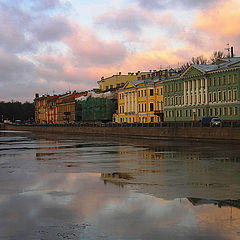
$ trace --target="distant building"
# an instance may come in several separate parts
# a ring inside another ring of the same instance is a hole
[[[87,95],[83,96],[80,97],[76,99],[75,112],[76,116],[75,118],[77,122],[82,122],[103,123],[112,121],[113,115],[116,112],[117,108],[117,104],[116,93],[108,91],[109,92],[101,93],[97,93],[93,91],[89,91]]]
[[[39,94],[36,94],[35,97],[34,101],[35,105],[35,122],[41,124],[45,124],[50,123],[55,124],[74,123],[75,121],[75,99],[85,94],[87,94],[87,92],[78,92],[74,91],[73,93],[69,92],[62,94],[50,96],[48,95],[44,95],[40,97],[39,98]]]
[[[124,86],[125,83],[129,81],[140,80],[144,80],[152,76],[152,74],[156,72],[156,70],[152,71],[146,72],[141,72],[139,71],[135,73],[131,72],[130,71],[127,75],[123,75],[120,71],[119,74],[111,76],[106,78],[102,77],[100,81],[97,82],[101,91],[106,91],[111,90],[118,89]]]
[[[222,120],[240,120],[240,96],[239,92],[240,88],[240,57],[233,57],[231,58],[223,58],[218,60],[215,64],[206,65],[192,64],[184,73],[171,77],[163,82],[164,92],[164,117],[166,121],[187,121],[200,120],[204,117],[209,116],[217,116]]]

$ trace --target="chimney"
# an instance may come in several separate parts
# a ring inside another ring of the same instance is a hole
[[[231,58],[235,57],[234,56],[234,53],[233,46],[231,46]]]

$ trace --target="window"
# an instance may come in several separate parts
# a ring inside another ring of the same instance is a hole
[[[232,99],[232,95],[231,97],[232,94],[230,89],[228,92],[228,101],[231,101]]]
[[[235,73],[233,76],[233,83],[235,84],[237,81],[237,75]]]
[[[233,100],[236,101],[237,99],[237,91],[238,90],[234,89],[233,94]]]
[[[226,107],[224,107],[223,110],[223,114],[225,117],[226,113]]]
[[[200,116],[200,109],[197,109],[197,116]]]
[[[209,93],[209,102],[213,101],[212,100],[212,93]]]
[[[154,93],[153,89],[150,89],[150,96],[153,96],[154,94]]]
[[[163,88],[161,88],[161,95],[163,95]]]
[[[216,92],[213,92],[213,102],[216,102]]]
[[[206,110],[202,109],[202,116],[205,116],[205,111]]]
[[[145,96],[144,95],[144,91],[142,89],[141,91],[141,97]]]
[[[213,113],[215,117],[217,114],[217,109],[216,108],[212,109],[215,111]]]
[[[151,117],[151,122],[154,122],[154,117]]]
[[[228,84],[231,84],[232,79],[231,81],[231,75],[229,75],[228,78]]]
[[[212,81],[210,77],[209,80],[209,86],[211,86]]]
[[[223,85],[227,84],[226,83],[226,76],[224,74],[223,79]]]
[[[144,90],[144,96],[146,96],[146,90]]]
[[[138,97],[140,97],[140,91],[138,91]]]
[[[139,109],[138,107],[139,111],[140,112],[141,112],[141,108],[140,104],[138,105]]]
[[[188,110],[185,110],[185,117],[188,117]]]
[[[113,89],[113,85],[110,85],[110,89]]]
[[[212,116],[212,109],[210,107],[209,112],[209,116]]]
[[[216,78],[214,76],[213,81],[213,86],[216,86]]]
[[[152,103],[150,103],[150,111],[154,111],[154,104]]]
[[[223,99],[221,99],[222,95],[220,91],[218,93],[218,100],[219,102]]]
[[[147,107],[146,103],[144,104],[145,112],[147,111]]]
[[[159,95],[159,89],[157,87],[157,91],[156,94]]]
[[[181,102],[181,96],[179,96],[179,105],[183,104]]]
[[[234,115],[237,115],[237,107],[234,107]]]
[[[226,91],[223,91],[223,93],[222,100],[225,101],[226,101]]]
[[[218,77],[218,84],[220,87],[221,83],[221,77]]]
[[[221,116],[222,114],[222,109],[220,107],[218,110],[218,116]]]
[[[176,83],[175,86],[175,91],[178,91],[177,88],[178,90],[178,87]]]
[[[181,91],[181,83],[179,83],[179,91]]]
[[[232,107],[228,107],[228,115],[231,116],[232,114]]]
[[[175,105],[178,105],[178,97],[176,95],[175,100]]]

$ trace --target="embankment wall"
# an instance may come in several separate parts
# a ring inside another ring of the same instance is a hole
[[[240,128],[224,128],[194,127],[177,127],[173,128],[169,127],[92,127],[83,126],[85,127],[73,126],[25,126],[5,125],[5,130],[13,130],[34,131],[44,133],[59,133],[82,134],[94,134],[130,137],[146,137],[169,138],[179,138],[202,139],[208,139],[231,140],[240,140]]]

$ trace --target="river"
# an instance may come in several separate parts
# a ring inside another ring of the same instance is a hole
[[[236,142],[210,141],[188,141],[173,139],[144,139],[103,137],[86,135],[40,134],[28,132],[0,131],[0,239],[6,240],[59,239],[101,239],[105,240],[142,239],[182,239],[186,240],[215,239],[240,239],[240,143]]]

